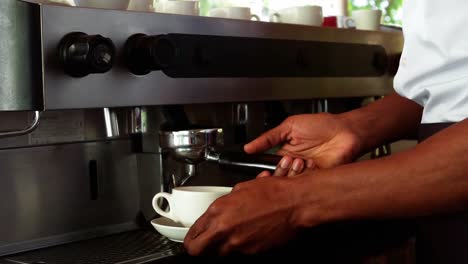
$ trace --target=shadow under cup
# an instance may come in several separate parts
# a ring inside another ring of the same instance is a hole
[[[195,222],[209,207],[215,200],[231,192],[232,188],[231,187],[209,186],[187,186],[183,187],[178,187],[173,189],[171,193],[162,192],[155,195],[153,199],[153,207],[157,213],[163,217],[169,218],[175,222],[180,223],[186,227],[192,226]],[[164,199],[168,202],[169,208],[166,210],[160,207],[160,199]]]

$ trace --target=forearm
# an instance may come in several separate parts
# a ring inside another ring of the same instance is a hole
[[[365,107],[342,114],[341,116],[355,132],[361,140],[361,153],[363,154],[380,145],[411,136],[416,134],[421,119],[423,107],[408,99],[402,97],[395,93],[392,94]]]
[[[345,220],[389,218],[402,218],[423,216],[441,212],[463,210],[468,209],[468,158],[466,154],[468,149],[468,120],[450,128],[429,139],[411,150],[380,159],[355,163],[327,170],[316,171],[291,180],[295,181],[298,206],[294,212],[296,224],[303,226],[311,226],[325,222]]]

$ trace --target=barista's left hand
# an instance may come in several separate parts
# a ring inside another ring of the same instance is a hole
[[[216,254],[223,255],[234,253],[253,254],[268,250],[283,244],[292,238],[298,229],[295,212],[300,203],[300,199],[295,194],[293,186],[296,178],[276,177],[266,177],[236,185],[231,193],[215,201],[190,229],[185,239],[184,244],[189,254],[194,255]]]
[[[300,158],[295,158],[288,156],[284,156],[281,160],[277,166],[275,171],[273,173],[269,171],[264,171],[257,175],[257,178],[267,177],[274,176],[282,177],[286,176],[289,177],[293,177],[301,174],[307,169],[311,170],[312,169],[316,169],[315,163],[311,160],[304,160]]]

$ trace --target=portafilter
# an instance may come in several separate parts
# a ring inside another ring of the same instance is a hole
[[[223,151],[219,151],[219,145],[223,142],[222,138],[223,130],[220,128],[212,128],[208,129],[199,129],[176,131],[160,131],[160,145],[163,150],[167,150],[174,159],[187,164],[198,164],[205,161],[215,162],[223,166],[229,166],[260,169],[274,171],[282,157],[276,155],[264,154],[247,154],[243,152]]]

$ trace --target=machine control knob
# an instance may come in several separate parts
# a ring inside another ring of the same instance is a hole
[[[116,50],[115,46],[111,39],[98,35],[90,35],[80,32],[75,32],[66,35],[61,41],[59,45],[59,58],[64,68],[65,73],[66,73],[73,77],[84,77],[90,74],[94,74],[105,73],[111,70],[113,66],[115,58]]]
[[[177,49],[175,45],[167,36],[163,35],[150,36],[143,34],[137,34],[130,37],[125,44],[126,62],[129,69],[133,74],[140,75],[144,75],[148,74],[152,71],[156,71],[165,69],[171,66],[175,62],[177,54]]]

